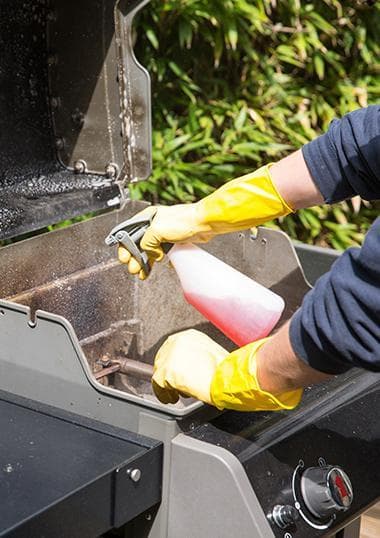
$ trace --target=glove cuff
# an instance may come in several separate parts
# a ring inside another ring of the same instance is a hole
[[[284,199],[278,190],[275,184],[274,184],[270,170],[271,168],[275,163],[268,163],[267,165],[262,168],[265,168],[267,172],[267,178],[270,183],[273,190],[276,194],[279,201],[282,205],[283,210],[284,212],[281,216],[285,216],[287,215],[295,212],[294,208],[292,208],[290,204]]]
[[[271,163],[262,167],[254,172],[228,182],[213,193],[198,202],[201,222],[209,226],[214,233],[222,233],[235,231],[257,226],[268,221],[293,212],[293,210],[282,197],[273,183],[270,172]]]
[[[233,352],[217,366],[211,383],[210,394],[212,402],[217,408],[222,409],[226,408],[243,411],[265,411],[288,410],[295,408],[299,403],[301,399],[303,390],[299,389],[274,395],[261,389],[258,383],[256,373],[256,355],[261,346],[269,339],[265,338],[247,345]]]

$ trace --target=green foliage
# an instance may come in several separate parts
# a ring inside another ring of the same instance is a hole
[[[303,1],[299,0],[153,0],[142,13],[136,25],[137,39],[136,54],[152,75],[153,129],[153,174],[149,180],[133,187],[133,196],[169,203],[193,201],[207,194],[227,180],[249,171],[271,160],[276,160],[311,140],[327,128],[331,120],[357,108],[377,101],[380,94],[379,32],[380,24],[380,6],[366,7],[361,2],[330,0]],[[338,206],[307,209],[283,220],[281,225],[291,236],[305,241],[344,248],[351,244],[359,244],[376,213],[376,207],[362,205],[359,214],[349,202]]]

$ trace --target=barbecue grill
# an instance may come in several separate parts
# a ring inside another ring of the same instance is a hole
[[[0,536],[24,537],[95,537],[103,534],[137,538],[221,538],[233,536],[263,538],[358,537],[360,514],[379,498],[380,376],[355,370],[305,392],[302,404],[294,412],[258,413],[220,412],[197,401],[183,398],[175,405],[162,405],[151,392],[150,379],[155,352],[170,333],[192,327],[202,330],[229,349],[233,345],[186,303],[174,272],[167,262],[157,264],[146,283],[130,277],[103,241],[110,230],[148,204],[129,200],[128,183],[149,177],[151,165],[149,76],[133,55],[132,20],[147,0],[65,0],[0,0],[0,239],[15,237],[88,212],[104,212],[83,222],[16,242],[1,249],[0,314]],[[283,233],[260,227],[257,233],[230,234],[212,241],[204,248],[281,295],[287,303],[280,325],[293,314],[314,280],[329,268],[337,256],[335,252],[291,243]]]

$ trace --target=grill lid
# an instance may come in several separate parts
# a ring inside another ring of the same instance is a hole
[[[16,236],[68,218],[120,204],[125,195],[124,188],[129,182],[147,179],[151,170],[151,127],[149,75],[134,57],[131,31],[134,14],[149,0],[131,2],[127,0],[82,0],[78,2],[63,0],[2,0],[0,7],[0,46],[2,53],[0,59],[0,239]]]

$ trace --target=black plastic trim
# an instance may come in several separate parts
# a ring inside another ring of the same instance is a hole
[[[133,433],[4,392],[0,390],[0,429],[2,433],[0,445],[0,536],[33,538],[39,536],[81,538],[97,536],[112,529],[123,525],[161,501],[162,462],[162,443]],[[127,471],[131,469],[140,469],[141,479],[134,483]]]

